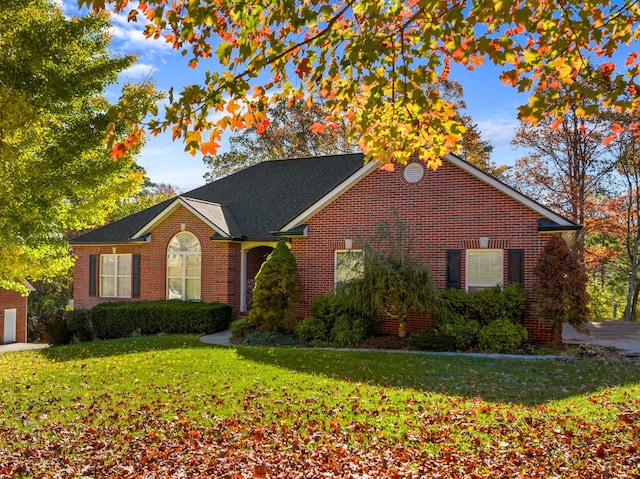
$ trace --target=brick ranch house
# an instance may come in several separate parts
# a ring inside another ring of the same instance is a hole
[[[264,162],[77,237],[71,243],[75,253],[74,301],[76,309],[88,309],[100,302],[163,299],[218,301],[232,305],[236,317],[247,312],[254,278],[265,258],[281,238],[287,238],[297,260],[302,292],[300,318],[308,314],[310,302],[318,295],[329,293],[345,273],[341,265],[348,254],[358,253],[359,239],[372,238],[382,221],[402,220],[411,239],[411,254],[430,266],[438,288],[453,287],[467,291],[517,281],[523,284],[530,299],[534,265],[551,234],[573,235],[580,227],[546,208],[457,157],[448,154],[436,172],[425,168],[421,162],[412,162],[391,172],[381,170],[376,162],[364,164],[362,153]],[[528,306],[524,321],[531,341],[550,341],[550,327],[534,318]],[[430,318],[410,318],[406,331],[420,330],[432,325]],[[384,319],[379,332],[397,333],[398,325]]]
[[[0,344],[18,342],[27,342],[27,297],[15,291],[0,288]],[[25,280],[24,284],[29,290],[33,291],[33,287]]]

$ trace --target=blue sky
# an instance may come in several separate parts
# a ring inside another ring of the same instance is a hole
[[[517,125],[517,107],[527,102],[527,96],[517,92],[514,88],[503,85],[499,79],[500,70],[487,64],[474,71],[467,71],[459,67],[453,66],[451,78],[461,83],[464,89],[464,97],[467,107],[466,113],[477,123],[483,139],[490,141],[494,148],[492,159],[500,164],[512,165],[523,153],[514,150],[510,143]],[[178,92],[182,85],[197,83],[203,76],[206,69],[214,68],[214,62],[201,62],[195,71],[187,67],[188,57],[183,57],[162,40],[147,40],[142,33],[143,25],[127,22],[126,16],[113,16],[111,49],[117,54],[132,53],[138,55],[138,63],[121,75],[121,81],[139,81],[149,77],[154,80],[160,90],[167,90],[173,86]],[[150,138],[137,162],[146,169],[150,180],[159,183],[169,183],[184,192],[204,184],[203,176],[206,170],[200,155],[192,156],[184,150],[184,146],[179,140],[173,142],[169,133]],[[77,12],[76,0],[63,0],[65,10],[69,15]],[[117,96],[115,88],[112,95]]]

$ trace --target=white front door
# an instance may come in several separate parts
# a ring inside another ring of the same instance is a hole
[[[4,309],[4,331],[3,342],[8,343],[16,341],[16,309]]]

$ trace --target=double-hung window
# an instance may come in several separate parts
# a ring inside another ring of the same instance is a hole
[[[466,252],[466,284],[468,292],[480,291],[494,287],[503,283],[503,249],[468,249]]]
[[[102,254],[100,257],[100,296],[108,298],[131,298],[131,274],[132,254]]]

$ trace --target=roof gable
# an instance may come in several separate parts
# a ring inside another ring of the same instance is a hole
[[[177,199],[168,200],[143,211],[84,234],[72,240],[73,244],[98,243],[113,244],[143,240],[144,235],[148,233],[176,207],[178,201],[212,227],[219,236],[228,238],[265,239],[274,240],[272,232],[323,198],[333,189],[363,167],[365,157],[360,153],[266,161],[183,194]]]
[[[476,178],[508,196],[514,200],[535,211],[543,217],[556,231],[579,229],[578,225],[559,215],[527,196],[521,193],[457,156],[448,154],[443,159],[470,174]],[[284,232],[296,229],[328,204],[360,181],[379,166],[379,162],[370,162],[337,187],[297,216],[282,226],[279,230]]]

